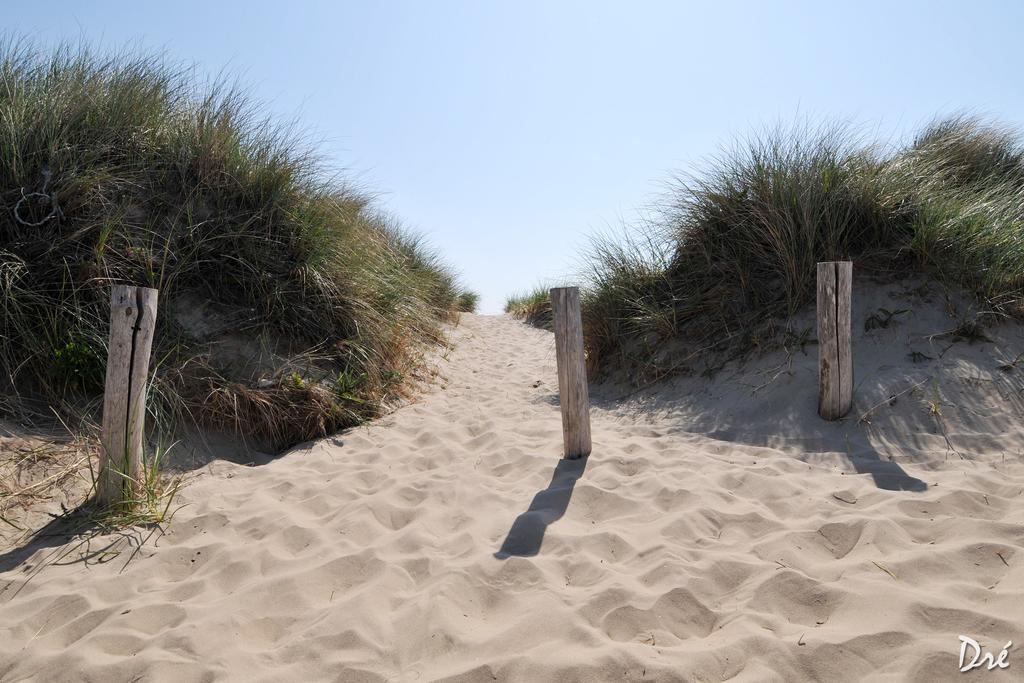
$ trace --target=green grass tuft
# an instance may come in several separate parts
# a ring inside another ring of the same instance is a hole
[[[551,330],[553,325],[553,318],[550,297],[550,291],[548,287],[539,285],[530,291],[512,296],[507,299],[504,308],[505,312],[533,326],[544,329]]]
[[[457,310],[460,312],[472,313],[476,311],[479,300],[479,294],[473,291],[465,290],[459,294],[456,305]]]

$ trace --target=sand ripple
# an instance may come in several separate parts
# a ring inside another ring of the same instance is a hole
[[[1009,639],[1024,646],[1024,467],[1018,457],[995,461],[919,459],[903,468],[928,486],[921,491],[882,488],[870,470],[726,436],[699,435],[672,419],[636,420],[613,406],[594,410],[594,455],[585,463],[561,463],[552,336],[501,317],[466,316],[454,335],[456,350],[442,368],[448,385],[376,424],[308,445],[259,468],[220,463],[186,490],[187,507],[134,557],[125,542],[117,553],[78,562],[82,548],[56,563],[53,548],[42,548],[21,565],[0,567],[0,680],[130,681],[639,680],[955,680],[959,633],[1000,648]],[[1024,649],[1010,653],[1011,668],[993,681],[1024,674]]]

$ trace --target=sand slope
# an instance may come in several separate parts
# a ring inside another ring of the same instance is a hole
[[[561,461],[552,336],[503,317],[466,316],[452,335],[456,350],[440,365],[447,384],[378,423],[309,445],[258,468],[218,462],[183,493],[187,503],[166,530],[135,552],[138,536],[91,539],[89,546],[44,547],[0,556],[0,680],[464,681],[721,680],[955,680],[960,632],[996,649],[1013,639],[1009,670],[975,673],[978,680],[1013,680],[1024,676],[1024,444],[1014,406],[998,400],[998,390],[978,388],[996,404],[987,417],[958,420],[950,407],[943,428],[962,444],[954,455],[911,392],[869,424],[820,425],[813,408],[815,346],[752,396],[744,377],[761,377],[787,357],[776,354],[715,380],[681,379],[672,394],[638,395],[627,405],[613,400],[615,387],[595,391],[594,454],[586,463]],[[903,340],[873,335],[879,352],[859,355],[858,409],[906,380],[907,360],[891,367],[881,350]],[[963,343],[938,362],[974,367],[994,354]]]

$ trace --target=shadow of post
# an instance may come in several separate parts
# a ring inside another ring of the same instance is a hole
[[[923,481],[909,474],[897,463],[883,459],[876,454],[875,457],[851,457],[849,460],[858,474],[870,474],[877,488],[884,490],[898,491],[922,492],[928,490],[928,485]]]
[[[612,393],[612,388],[597,385],[590,393],[592,406],[616,411],[639,418],[650,413],[662,414],[677,425],[686,424],[685,432],[689,435],[696,434],[724,444],[739,444],[761,448],[793,450],[806,454],[823,453],[846,453],[845,459],[857,474],[869,475],[877,488],[882,490],[921,493],[930,489],[927,483],[909,473],[886,452],[881,452],[872,440],[868,431],[849,428],[862,422],[849,418],[833,422],[805,417],[814,409],[812,402],[777,402],[759,415],[745,415],[746,420],[741,420],[727,412],[713,409],[695,413],[693,404],[685,404],[687,393],[660,390],[658,385],[626,396]],[[921,428],[903,420],[888,423],[888,429],[912,434]],[[1024,395],[1024,389],[1017,389],[1017,394]],[[672,430],[685,431],[681,426]]]
[[[116,558],[125,559],[122,572],[151,537],[164,531],[159,524],[138,525],[122,529],[111,528],[98,522],[90,516],[88,503],[76,509],[55,517],[43,527],[32,533],[22,545],[0,552],[0,574],[20,569],[19,574],[9,576],[9,581],[0,587],[0,601],[13,598],[46,567],[80,563],[86,565],[106,563]]]
[[[572,495],[575,483],[584,474],[588,457],[570,460],[562,459],[557,465],[547,488],[537,493],[526,511],[517,517],[507,535],[500,549],[494,556],[498,559],[506,559],[511,556],[530,557],[538,555],[547,527],[564,515]]]

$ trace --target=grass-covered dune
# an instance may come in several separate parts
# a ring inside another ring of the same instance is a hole
[[[401,395],[427,344],[440,340],[441,321],[475,305],[475,295],[461,291],[451,269],[423,242],[374,209],[368,197],[330,175],[303,138],[268,119],[238,89],[198,83],[191,70],[157,56],[132,54],[104,55],[86,48],[42,49],[15,41],[0,45],[0,387],[0,410],[9,414],[97,414],[105,369],[111,284],[124,283],[158,288],[160,297],[150,398],[151,425],[171,431],[184,424],[228,430],[259,438],[278,448],[350,425],[377,414],[389,400]]]
[[[508,297],[504,306],[504,312],[522,320],[528,324],[544,329],[553,330],[553,314],[550,299],[550,292],[548,286],[538,285],[531,290]]]
[[[588,363],[595,374],[628,367],[635,378],[651,379],[685,367],[714,367],[724,359],[771,345],[801,331],[788,329],[789,316],[814,300],[817,261],[853,259],[857,275],[896,279],[919,274],[975,294],[986,311],[1009,315],[1019,313],[1024,292],[1024,143],[1016,130],[968,117],[953,117],[928,126],[908,144],[897,148],[865,142],[843,127],[778,129],[743,141],[711,161],[701,173],[680,178],[672,186],[653,222],[624,240],[595,240],[584,278],[583,312]]]

